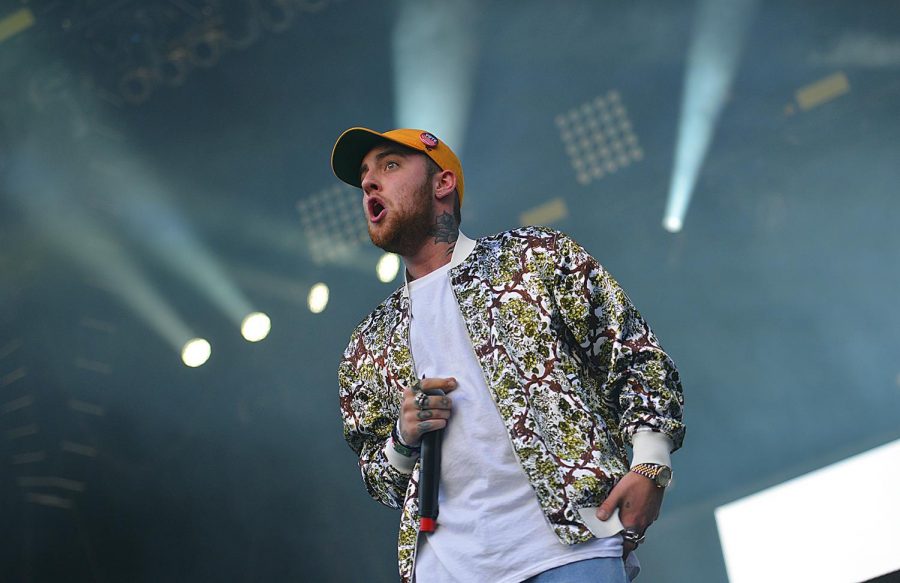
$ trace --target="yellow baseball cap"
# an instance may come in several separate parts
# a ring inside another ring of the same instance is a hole
[[[417,129],[395,129],[382,133],[362,127],[354,127],[343,132],[334,145],[331,157],[331,163],[334,174],[341,180],[355,187],[361,187],[360,167],[363,159],[373,147],[384,140],[391,141],[421,152],[431,158],[441,169],[453,171],[457,179],[457,189],[460,205],[462,204],[464,189],[464,178],[460,161],[451,148],[428,131]]]

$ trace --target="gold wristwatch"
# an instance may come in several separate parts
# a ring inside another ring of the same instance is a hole
[[[631,471],[653,480],[657,487],[661,488],[665,488],[670,485],[672,478],[672,470],[668,466],[652,463],[638,464],[631,468]]]

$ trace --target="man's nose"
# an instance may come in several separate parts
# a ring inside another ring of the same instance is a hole
[[[368,193],[379,190],[380,186],[376,180],[372,172],[368,171],[362,178],[361,185],[363,192]]]

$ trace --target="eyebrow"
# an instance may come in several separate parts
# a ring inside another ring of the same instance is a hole
[[[405,158],[410,154],[400,147],[391,147],[389,146],[376,155],[376,161],[380,161],[385,158],[391,156],[399,156]],[[368,169],[367,164],[362,164],[359,173],[361,178]]]

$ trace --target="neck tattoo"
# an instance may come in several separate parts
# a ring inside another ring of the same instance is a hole
[[[440,216],[436,218],[431,228],[431,234],[434,238],[434,244],[443,243],[450,243],[450,247],[447,250],[447,255],[452,255],[453,251],[456,247],[456,240],[459,239],[459,225],[456,224],[456,219],[445,210]]]
[[[441,215],[437,217],[435,223],[432,227],[431,235],[434,237],[434,243],[451,243],[450,247],[447,252],[448,255],[452,253],[459,235],[458,226],[453,215],[445,211]]]

